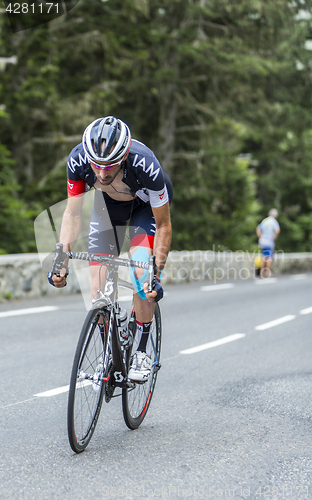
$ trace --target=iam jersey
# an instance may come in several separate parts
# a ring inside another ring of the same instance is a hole
[[[149,203],[153,207],[159,207],[172,200],[172,187],[170,179],[162,169],[158,160],[155,155],[149,148],[139,141],[132,140],[129,154],[123,165],[124,174],[123,181],[131,190],[132,194],[134,194],[144,202]],[[96,177],[86,156],[82,144],[82,142],[71,151],[68,158],[67,165],[67,176],[68,194],[72,196],[81,194],[89,190],[96,183]]]

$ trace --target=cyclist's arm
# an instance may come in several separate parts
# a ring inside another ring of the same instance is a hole
[[[163,205],[159,207],[152,207],[153,214],[155,219],[156,227],[154,246],[153,252],[155,256],[156,264],[158,267],[158,271],[157,276],[160,277],[160,274],[165,265],[167,257],[169,252],[171,241],[172,234],[172,230],[170,216],[169,201]]]
[[[78,196],[68,196],[67,204],[66,208],[64,212],[60,234],[60,241],[63,245],[64,251],[72,251],[75,245],[78,238],[81,226],[81,221],[83,198],[83,194]]]
[[[157,276],[160,280],[160,275],[163,268],[164,268],[169,251],[170,247],[172,231],[170,218],[169,201],[160,207],[152,207],[152,209],[156,224],[156,228],[154,245],[153,252],[155,256],[156,264],[158,268]],[[148,286],[146,282],[144,285],[144,290],[146,294],[146,297],[149,302],[154,302],[156,299],[157,291],[148,292]]]
[[[83,195],[78,196],[69,196],[67,201],[67,205],[63,217],[60,234],[60,241],[63,245],[64,251],[72,251],[78,238],[80,230],[81,224],[81,219],[83,199]],[[52,277],[54,284],[57,288],[61,288],[66,285],[65,268],[63,268],[61,272],[59,277],[55,275]],[[69,262],[65,262],[66,266]]]

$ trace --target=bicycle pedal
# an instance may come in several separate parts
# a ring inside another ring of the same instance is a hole
[[[148,377],[147,379],[140,381],[129,381],[133,384],[133,388],[134,388],[139,385],[140,385],[140,386],[145,384],[149,379]]]

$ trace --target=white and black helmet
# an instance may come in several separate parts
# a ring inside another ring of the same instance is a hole
[[[112,116],[100,118],[92,122],[85,130],[82,141],[83,147],[89,161],[94,162],[106,162],[109,164],[121,163],[129,150],[131,142],[131,133],[129,128],[123,121]]]

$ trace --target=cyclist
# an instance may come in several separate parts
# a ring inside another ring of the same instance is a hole
[[[147,343],[156,302],[162,298],[163,294],[160,278],[169,251],[172,233],[169,207],[172,197],[172,186],[168,176],[162,169],[154,153],[144,144],[131,138],[130,129],[123,121],[112,116],[108,116],[94,120],[84,131],[82,142],[71,151],[67,164],[67,173],[68,199],[61,226],[60,239],[65,251],[72,251],[78,237],[81,225],[83,194],[91,188],[95,187],[95,194],[89,229],[88,249],[89,253],[119,255],[123,242],[128,221],[130,229],[130,259],[148,262],[149,256],[154,253],[158,270],[153,291],[148,294],[146,281],[148,272],[137,268],[130,268],[130,275],[137,293],[134,294],[134,306],[137,322],[138,348],[132,357],[129,373],[129,378],[134,381],[142,382],[148,378],[151,371],[151,359],[147,352]],[[96,297],[99,286],[98,263],[89,263],[92,282],[92,298]],[[58,288],[66,286],[66,272],[64,267],[59,277],[55,275],[48,281]],[[105,267],[103,265],[101,281],[105,279]]]
[[[263,219],[261,223],[257,226],[256,231],[257,235],[259,239],[259,245],[261,249],[262,259],[260,276],[264,277],[270,276],[270,271],[273,259],[274,250],[275,246],[275,242],[280,232],[280,227],[278,221],[277,223],[278,211],[273,207],[269,212],[267,218]]]

